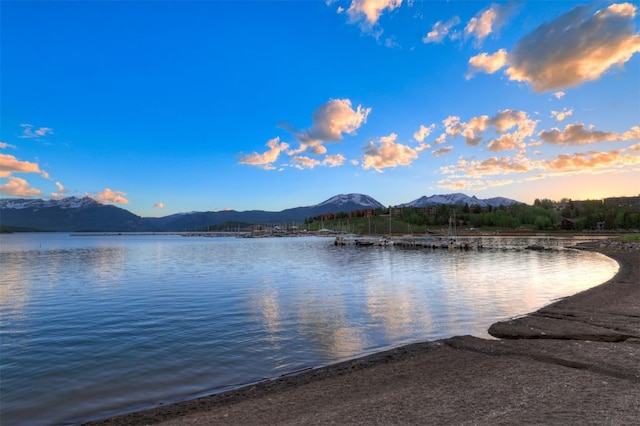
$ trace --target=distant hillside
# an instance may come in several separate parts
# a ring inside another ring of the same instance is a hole
[[[88,197],[70,197],[59,200],[7,199],[0,200],[0,225],[4,229],[44,231],[114,231],[127,232],[145,230],[147,226],[144,219],[126,210],[110,205],[104,205]]]
[[[181,213],[158,218],[143,218],[124,209],[109,205],[104,205],[89,197],[71,197],[58,200],[23,199],[0,199],[0,227],[10,230],[59,231],[71,232],[78,231],[132,232],[139,231],[181,231],[194,230],[230,222],[256,224],[302,223],[305,219],[329,213],[351,212],[357,210],[385,208],[383,204],[368,195],[351,193],[336,195],[316,205],[286,209],[278,212],[273,212],[258,210]],[[477,205],[483,207],[490,205],[494,207],[501,205],[507,206],[519,202],[505,198],[493,198],[483,200],[458,193],[454,194],[425,196],[399,207],[409,206],[418,207],[443,204],[452,205]]]
[[[382,204],[371,197],[361,194],[340,194],[313,206],[299,207],[283,210],[279,212],[272,212],[257,210],[243,211],[198,212],[177,214],[159,218],[146,218],[151,229],[157,230],[178,231],[216,225],[227,222],[233,221],[247,223],[274,224],[281,223],[303,223],[305,219],[327,213],[335,213],[374,208],[385,208]]]
[[[381,203],[366,195],[360,194],[340,194],[314,206],[292,208],[277,212],[271,212],[258,210],[181,213],[158,218],[142,218],[126,210],[110,205],[104,205],[88,197],[71,197],[59,200],[19,199],[0,199],[0,227],[11,230],[62,231],[68,232],[81,231],[131,232],[140,231],[181,231],[197,229],[229,222],[257,223],[262,224],[293,223],[302,223],[306,218],[332,212],[349,212],[355,210],[384,207]]]

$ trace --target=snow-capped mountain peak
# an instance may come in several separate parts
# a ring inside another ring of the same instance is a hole
[[[325,201],[314,206],[315,207],[320,207],[328,205],[342,206],[348,204],[356,204],[365,208],[379,208],[384,207],[383,205],[371,197],[363,194],[352,193],[350,194],[340,194],[333,197]]]
[[[0,200],[0,209],[41,209],[57,207],[63,209],[70,209],[81,208],[91,206],[99,205],[101,204],[89,196],[79,197],[72,196],[67,198],[59,199],[41,200],[43,199],[4,199]]]
[[[479,199],[475,196],[470,196],[460,193],[454,193],[452,194],[440,194],[429,196],[430,197],[423,196],[408,203],[399,205],[398,207],[422,207],[442,205],[476,205],[480,207],[488,207],[486,206],[498,207],[501,205],[508,206],[519,202],[503,197],[498,197],[487,199]]]

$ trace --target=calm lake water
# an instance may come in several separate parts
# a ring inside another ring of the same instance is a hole
[[[617,263],[599,254],[570,250],[538,251],[493,249],[469,252],[385,247],[335,247],[332,239],[314,237],[258,239],[184,237],[172,235],[72,236],[65,234],[12,234],[0,236],[0,404],[2,425],[42,425],[68,423],[221,391],[310,367],[316,367],[408,343],[466,334],[484,337],[490,323],[538,309],[553,300],[605,282],[617,272]]]

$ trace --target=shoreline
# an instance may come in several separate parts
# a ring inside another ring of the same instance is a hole
[[[196,424],[405,424],[409,423],[482,424],[542,423],[549,424],[634,424],[640,415],[640,247],[618,247],[600,243],[582,243],[578,248],[603,253],[619,263],[619,271],[612,279],[595,287],[560,300],[524,316],[490,325],[489,333],[500,340],[490,340],[467,336],[458,336],[437,341],[416,343],[327,366],[296,373],[229,391],[85,423],[89,425]]]

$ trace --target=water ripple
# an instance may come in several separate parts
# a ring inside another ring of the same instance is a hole
[[[53,424],[229,388],[313,366],[318,366],[410,342],[467,334],[486,337],[486,329],[492,322],[538,309],[549,301],[604,282],[615,273],[618,264],[599,254],[562,250],[547,252],[489,250],[484,252],[454,252],[389,248],[353,248],[333,246],[330,240],[313,238],[281,239],[184,238],[173,236],[78,237],[56,234],[17,234],[1,236],[0,259],[3,271],[0,305],[1,366],[2,424],[22,425]]]

